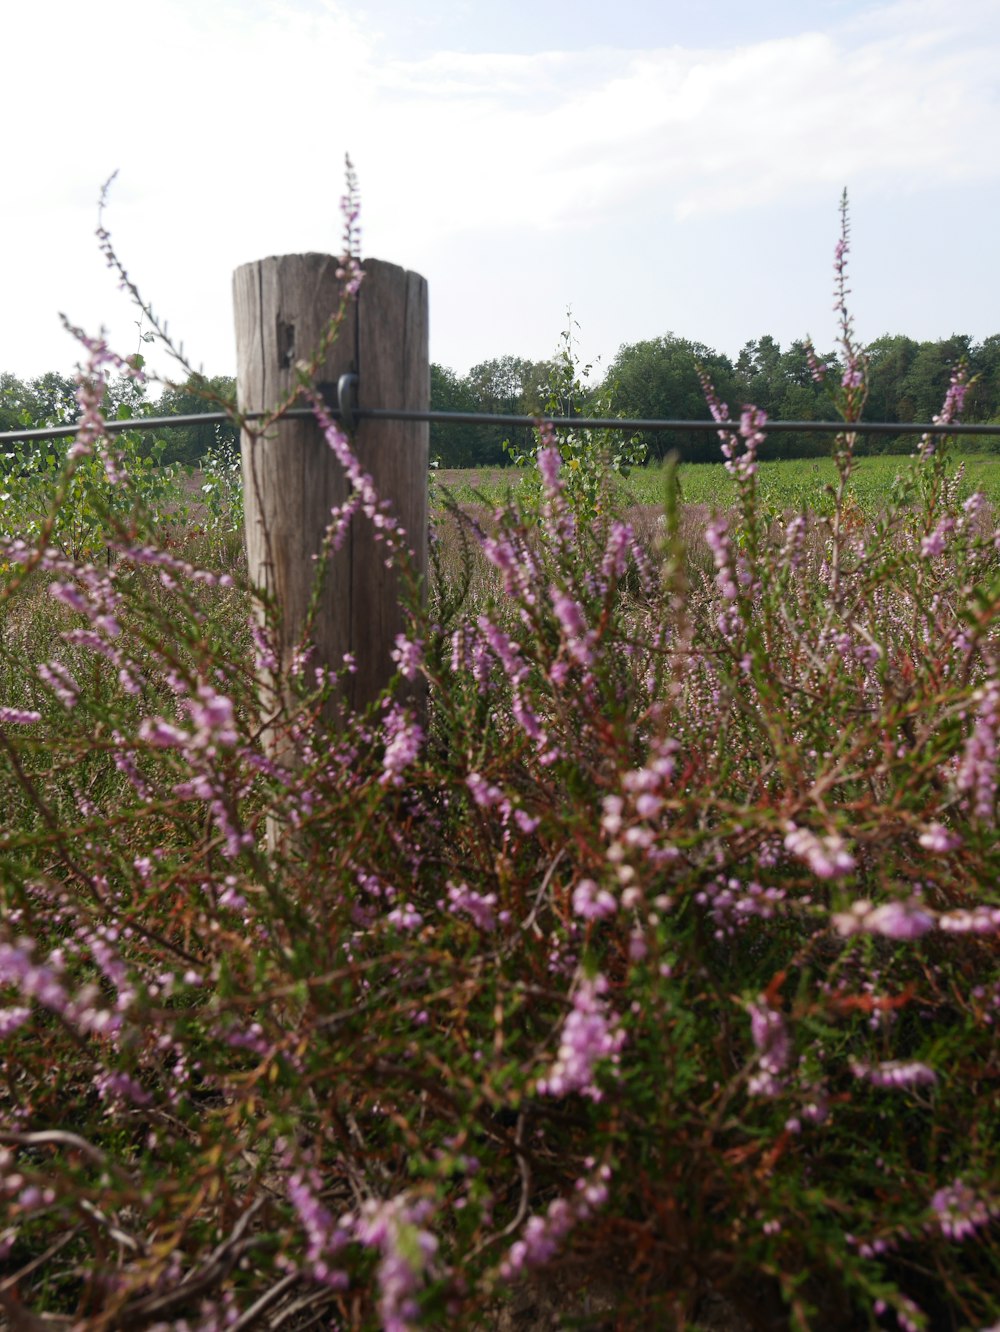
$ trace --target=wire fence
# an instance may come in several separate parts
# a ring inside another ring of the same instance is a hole
[[[572,416],[544,416],[469,412],[425,411],[373,408],[353,408],[350,415],[356,420],[377,420],[533,428],[547,422],[557,429],[617,430],[626,433],[665,431],[739,431],[739,421],[728,420],[661,418],[611,418]],[[799,420],[767,420],[763,433],[803,433],[877,435],[931,435],[1000,436],[1000,423],[975,424],[924,422],[858,422]],[[232,425],[238,422],[225,411],[157,417],[138,417],[106,422],[105,430],[110,436],[131,431],[167,430],[199,425]],[[0,432],[0,444],[75,437],[82,427],[80,422],[54,426]],[[312,408],[291,408],[281,413],[282,418],[303,419],[313,416]],[[247,413],[237,419],[247,422],[268,419],[268,413]],[[345,414],[337,407],[327,409],[332,417],[339,420]]]

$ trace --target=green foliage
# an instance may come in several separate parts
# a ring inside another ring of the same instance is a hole
[[[547,362],[532,362],[523,358],[507,355],[474,365],[464,378],[437,364],[431,365],[431,406],[433,410],[513,415],[536,415],[540,413],[546,396],[551,367]],[[430,453],[435,462],[446,467],[496,466],[505,462],[505,443],[524,449],[530,447],[531,433],[530,429],[500,425],[435,424],[431,428]]]
[[[235,403],[236,380],[229,376],[206,377],[192,374],[184,384],[165,387],[157,403],[152,404],[147,414],[159,416],[192,415],[224,410]],[[207,423],[174,428],[165,433],[161,457],[164,463],[179,462],[197,467],[208,454],[228,453],[238,458],[240,442],[238,426],[233,420],[219,426]]]
[[[705,346],[671,335],[623,346],[609,366],[607,374],[607,390],[613,414],[628,418],[670,418],[687,420],[710,419],[698,375],[699,363],[707,370],[724,400],[736,401],[739,394],[735,373],[729,360]],[[647,433],[645,439],[652,456],[661,458],[676,449],[684,460],[705,461],[717,458],[717,443],[713,433],[675,431]]]
[[[40,540],[43,536],[68,559],[86,561],[104,555],[108,544],[140,523],[154,525],[165,539],[172,528],[186,528],[187,502],[180,469],[162,465],[148,452],[140,433],[129,431],[117,435],[110,447],[131,479],[127,491],[110,479],[102,458],[90,455],[71,467],[66,464],[71,441],[15,442],[3,456],[3,473],[0,477],[0,540]]]
[[[555,434],[560,457],[567,476],[567,493],[575,511],[585,520],[591,520],[611,499],[611,489],[618,480],[627,478],[634,467],[643,463],[648,450],[640,435],[627,436],[623,431],[559,427]],[[549,378],[543,389],[544,402],[539,414],[545,417],[591,416],[601,418],[612,415],[615,386],[610,380],[595,388],[588,383],[593,367],[579,363],[574,332],[578,326],[568,310],[566,328],[561,336],[561,345],[551,365]],[[508,441],[503,447],[514,466],[528,468],[527,489],[537,497],[542,486],[536,469],[536,446],[525,450]]]

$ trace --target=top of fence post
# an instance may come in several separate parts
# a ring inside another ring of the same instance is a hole
[[[275,598],[280,614],[278,654],[282,671],[287,671],[300,647],[318,572],[324,575],[323,589],[309,639],[315,650],[308,666],[340,671],[349,653],[357,669],[343,690],[345,704],[361,708],[373,700],[393,675],[392,649],[403,624],[398,569],[387,566],[387,552],[371,514],[357,513],[339,550],[330,552],[321,571],[317,563],[333,510],[347,499],[351,488],[341,465],[314,419],[286,419],[263,432],[243,431],[242,450],[249,572],[253,583]],[[340,260],[330,255],[306,254],[267,258],[241,266],[234,274],[239,403],[243,412],[270,411],[297,386],[297,363],[310,360],[341,298]],[[360,408],[397,407],[426,412],[429,407],[428,315],[427,280],[392,263],[367,259],[357,300],[350,303],[338,336],[317,371],[316,382],[335,385],[343,374],[357,374],[357,403]],[[426,423],[361,419],[350,443],[360,464],[405,531],[417,577],[425,579],[427,563],[427,480],[429,428]]]

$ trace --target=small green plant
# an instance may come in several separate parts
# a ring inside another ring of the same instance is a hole
[[[632,469],[646,461],[646,447],[639,436],[629,436],[619,430],[561,427],[556,435],[560,457],[566,471],[567,497],[584,520],[594,518],[611,499],[616,480],[628,477]],[[588,383],[593,370],[590,364],[580,365],[575,331],[579,326],[568,309],[566,327],[561,336],[541,412],[543,418],[580,416],[607,417],[613,415],[614,384],[606,382],[594,387]],[[503,448],[514,465],[531,469],[526,483],[529,492],[539,493],[540,485],[535,465],[535,454],[506,443]]]

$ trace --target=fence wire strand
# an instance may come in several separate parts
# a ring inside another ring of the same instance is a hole
[[[575,416],[548,416],[371,408],[354,409],[356,420],[386,420],[439,424],[496,425],[531,429],[547,423],[558,429],[618,430],[627,433],[694,431],[698,432],[739,431],[739,421],[719,422],[711,419],[645,418],[602,418]],[[765,434],[798,432],[819,434],[1000,436],[1000,423],[978,424],[923,422],[862,422],[783,420],[768,420],[763,428]],[[199,425],[239,424],[225,412],[133,418],[107,421],[104,432],[114,435],[131,431],[167,430]],[[0,432],[0,443],[69,438],[80,432],[81,422],[56,426]],[[312,408],[291,408],[281,413],[281,419],[303,419],[313,416]],[[247,413],[240,418],[244,423],[268,419],[269,413]],[[330,407],[330,415],[335,419],[342,417],[339,409]]]

